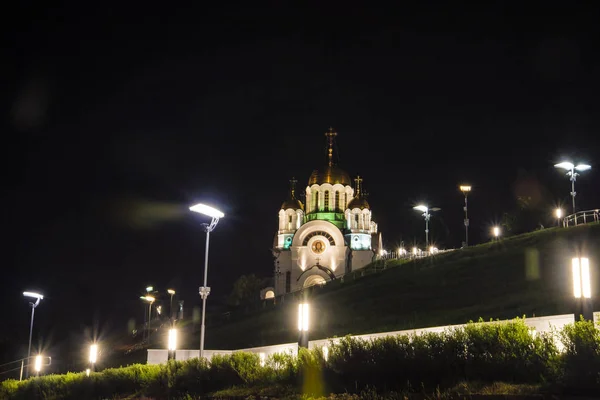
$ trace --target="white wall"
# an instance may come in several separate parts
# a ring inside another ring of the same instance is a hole
[[[546,332],[548,333],[562,329],[565,325],[574,323],[575,319],[573,314],[558,315],[529,318],[524,319],[525,324],[532,328],[536,333]],[[279,353],[289,353],[296,355],[298,351],[298,343],[283,344],[233,350],[205,350],[205,354],[209,361],[214,354],[230,354],[241,351],[258,354],[262,357],[267,357],[272,354]],[[367,334],[363,335],[351,336],[353,338],[365,340],[369,340],[383,337],[401,335],[421,334],[431,332],[443,332],[448,329],[458,328],[466,326],[466,324],[461,324],[457,325],[442,326],[408,330]],[[165,363],[168,358],[168,350],[148,349],[147,364],[156,364]],[[199,354],[199,350],[176,350],[176,360],[186,360],[190,358],[197,358]],[[325,339],[309,341],[308,348],[328,347],[330,342],[338,342],[341,338],[333,338],[331,339]],[[594,322],[600,321],[600,312],[594,312]],[[509,322],[510,320],[485,322],[483,323],[490,323]],[[559,350],[562,346],[558,342]]]

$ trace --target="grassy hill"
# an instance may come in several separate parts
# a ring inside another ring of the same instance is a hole
[[[589,257],[592,268],[592,291],[600,289],[600,224],[591,224],[570,228],[551,228],[447,253],[422,260],[378,262],[322,287],[313,287],[305,292],[287,295],[285,301],[226,324],[207,327],[206,349],[232,349],[297,341],[297,302],[303,295],[307,297],[312,309],[311,339],[462,323],[480,318],[510,318],[526,315],[527,317],[577,312],[572,293],[570,259],[577,254]],[[189,338],[192,348],[196,348],[196,338]]]

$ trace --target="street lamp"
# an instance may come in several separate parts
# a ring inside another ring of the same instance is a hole
[[[94,343],[95,344],[90,345],[89,357],[90,369],[92,371],[94,371],[95,367],[95,363],[97,362],[98,350],[98,345]]]
[[[39,374],[40,370],[41,372],[42,364],[42,355],[38,354],[35,358],[34,365],[34,369],[36,372],[36,374]]]
[[[572,187],[571,191],[573,210],[573,214],[576,214],[575,199],[576,193],[574,187],[575,182],[576,178],[579,174],[574,171],[578,171],[582,172],[591,169],[590,165],[583,164],[579,164],[576,166],[570,162],[561,162],[561,163],[553,165],[557,168],[563,169],[567,171],[566,175],[570,177]]]
[[[173,320],[173,308],[172,310],[173,296],[175,295],[176,291],[173,289],[168,289],[167,292],[170,296],[170,306],[169,310],[170,314],[170,319]],[[172,322],[173,324],[173,321]]]
[[[224,213],[214,208],[204,204],[199,203],[189,208],[192,211],[211,217],[211,222],[202,224],[205,230],[206,234],[205,262],[204,271],[204,278],[203,285],[199,289],[199,293],[202,299],[202,314],[199,358],[203,357],[204,347],[205,325],[205,316],[206,302],[207,298],[210,293],[210,289],[207,285],[208,258],[209,250],[209,238],[210,234],[215,228],[220,218],[224,218]]]
[[[140,296],[140,299],[144,300],[148,302],[148,317],[147,322],[148,320],[147,327],[147,338],[149,339],[150,324],[151,318],[151,309],[152,305],[155,300],[156,299],[152,296],[146,295],[148,296]]]
[[[577,257],[572,259],[573,292],[575,298],[581,301],[582,316],[587,320],[593,320],[593,310],[591,306],[591,285],[589,259],[582,257]]]
[[[494,226],[492,230],[493,235],[496,241],[497,240],[498,240],[501,233],[501,231],[499,227],[498,226]]]
[[[465,247],[468,247],[468,232],[469,222],[467,208],[468,205],[467,200],[468,195],[471,190],[471,186],[469,185],[460,185],[459,187],[460,191],[464,194],[465,201],[464,206],[465,220],[464,218],[465,234]]]
[[[34,320],[34,313],[35,309],[43,298],[43,295],[35,292],[24,291],[23,296],[31,298],[36,300],[34,301],[30,301],[29,305],[32,307],[31,313],[30,330],[29,336],[28,355],[27,359],[28,365],[26,376],[30,375],[29,374],[29,365],[31,354],[32,333]],[[23,362],[22,360],[21,370],[21,374],[20,381],[22,377],[23,366]]]
[[[560,226],[560,220],[562,216],[563,210],[559,208],[558,208],[556,209],[555,210],[555,215],[557,219],[557,226],[561,227]]]
[[[429,232],[428,225],[430,217],[430,211],[438,211],[442,209],[436,207],[431,209],[424,205],[418,205],[412,208],[414,209],[423,212],[422,216],[425,218],[426,226],[425,232],[426,234],[426,244],[425,249],[429,248],[429,235],[428,237]]]
[[[177,345],[177,330],[173,328],[170,328],[168,332],[168,359],[174,359],[175,357],[175,353]]]
[[[298,310],[298,323],[299,339],[298,343],[299,347],[308,348],[308,341],[309,319],[309,303],[300,303]]]

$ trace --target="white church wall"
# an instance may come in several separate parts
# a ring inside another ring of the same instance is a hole
[[[373,261],[374,252],[370,250],[356,250],[352,252],[352,270],[357,270],[363,268],[367,265]]]

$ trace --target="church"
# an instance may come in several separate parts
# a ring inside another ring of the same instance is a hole
[[[312,171],[305,190],[305,204],[298,198],[295,179],[291,180],[288,196],[280,208],[278,218],[279,225],[273,244],[273,255],[275,259],[274,293],[270,289],[265,298],[274,297],[339,278],[348,272],[362,268],[376,259],[372,243],[373,239],[377,234],[377,225],[372,219],[371,210],[362,189],[362,179],[359,175],[354,180],[354,187],[349,174],[337,165],[337,155],[335,151],[337,133],[331,128],[325,134],[327,147],[325,168]]]

